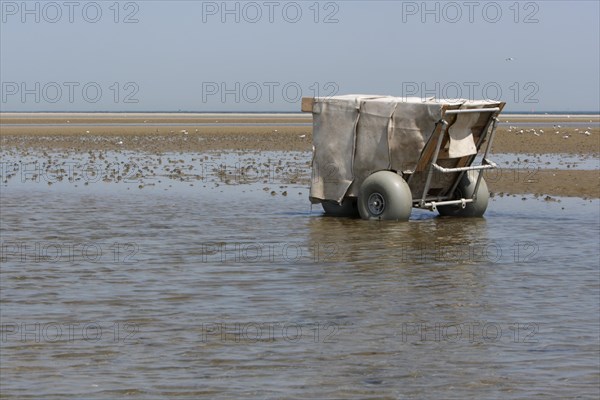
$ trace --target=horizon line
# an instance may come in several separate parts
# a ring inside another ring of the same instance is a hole
[[[232,111],[212,110],[208,111],[186,110],[154,110],[150,111],[146,110],[134,110],[122,111],[100,110],[91,111],[81,110],[45,110],[27,111],[1,110],[0,114],[9,113],[15,114],[22,113],[76,113],[109,113],[132,114],[143,114],[162,113],[181,114],[185,113],[202,114],[306,114],[305,112],[299,111],[283,111],[279,110],[265,111],[249,111],[245,110],[237,111]],[[509,113],[518,114],[587,114],[600,114],[600,110],[595,111],[591,110],[574,111],[566,110],[551,110],[531,111],[505,110],[501,113],[505,114]]]

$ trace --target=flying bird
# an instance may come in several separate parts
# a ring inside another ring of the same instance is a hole
[[[509,57],[504,60],[506,61],[512,61],[516,60],[512,57]]]

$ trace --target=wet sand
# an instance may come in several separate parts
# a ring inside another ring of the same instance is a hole
[[[169,152],[201,152],[217,150],[252,151],[299,151],[310,152],[312,147],[311,114],[103,114],[1,114],[0,119],[0,143],[3,151],[12,150],[29,155],[50,150],[67,150],[71,152],[108,151],[133,151],[157,154]],[[598,158],[600,154],[600,132],[598,116],[502,115],[499,120],[504,124],[498,127],[492,153],[504,153],[538,155],[543,154],[565,154],[576,155],[582,158]],[[531,194],[544,198],[548,196],[571,196],[589,198],[600,198],[600,174],[598,170],[545,169],[537,171],[531,180],[531,171],[503,168],[502,172],[489,181],[489,188],[495,195],[518,194]],[[234,124],[253,124],[240,127]],[[523,123],[530,124],[525,127],[519,127]],[[530,125],[537,122],[540,126]]]

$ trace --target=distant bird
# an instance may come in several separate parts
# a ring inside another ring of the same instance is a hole
[[[586,130],[584,133],[586,136],[590,136],[592,134],[590,132]]]
[[[512,61],[516,60],[512,57],[509,57],[504,60],[506,61]]]
[[[305,138],[307,136],[305,134],[303,135],[298,136],[301,138]]]

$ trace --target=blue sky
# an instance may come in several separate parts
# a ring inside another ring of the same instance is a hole
[[[507,102],[507,111],[598,111],[600,107],[600,9],[598,1],[459,1],[455,2],[389,1],[267,1],[245,2],[181,1],[55,1],[1,1],[0,41],[1,111],[300,111],[300,96],[364,93],[396,95],[502,99]]]

